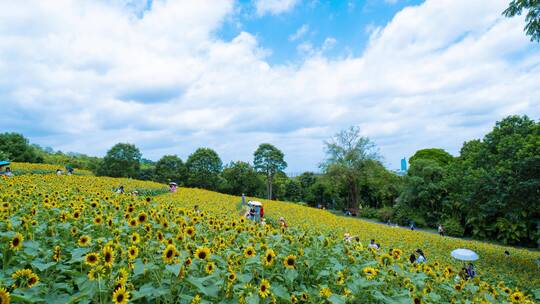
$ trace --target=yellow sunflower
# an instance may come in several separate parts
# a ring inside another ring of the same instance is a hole
[[[128,248],[128,256],[129,260],[134,260],[138,255],[139,250],[137,246],[133,245]]]
[[[94,253],[90,253],[86,254],[85,259],[85,263],[90,266],[92,266],[96,265],[99,261],[100,257],[99,258],[99,253],[93,252]]]
[[[131,235],[130,239],[133,244],[137,244],[139,243],[141,239],[140,235],[136,232],[135,232]]]
[[[114,291],[112,298],[113,303],[116,304],[127,304],[130,296],[129,291],[128,293],[123,285],[122,287],[121,287]]]
[[[319,292],[319,295],[323,297],[328,298],[332,295],[332,291],[327,287],[322,287]]]
[[[0,288],[0,304],[9,304],[10,302],[10,293],[4,288]]]
[[[104,265],[110,268],[111,268],[114,262],[115,256],[115,252],[112,246],[106,245],[108,246],[103,247],[102,252]]]
[[[259,284],[259,290],[258,292],[259,294],[263,299],[270,295],[270,283],[268,280],[264,279],[261,282],[260,286]]]
[[[84,235],[80,237],[78,241],[79,246],[84,247],[89,246],[91,242],[91,238],[89,236],[85,235]]]
[[[522,303],[525,299],[524,293],[517,291],[510,295],[510,300],[514,303]]]
[[[208,262],[205,267],[205,272],[209,274],[213,273],[214,269],[215,271],[215,266],[214,262]]]
[[[250,258],[254,256],[255,256],[256,253],[253,247],[251,246],[247,247],[244,251],[244,256],[248,258]]]
[[[195,257],[196,257],[199,259],[204,260],[209,258],[210,254],[211,253],[209,248],[205,247],[200,247],[196,249],[195,253]]]
[[[167,264],[171,264],[173,261],[176,255],[177,250],[175,246],[171,244],[172,245],[168,245],[163,251],[162,256],[163,261]]]
[[[283,261],[283,263],[286,268],[293,269],[295,268],[296,258],[296,256],[294,255],[290,255],[286,257],[285,257]]]
[[[264,262],[263,260],[265,266],[271,266],[273,264],[275,256],[276,256],[275,252],[271,249],[268,249],[265,254],[264,258]]]
[[[16,234],[13,238],[10,243],[10,248],[15,251],[17,251],[21,249],[24,238],[21,233],[16,233]]]

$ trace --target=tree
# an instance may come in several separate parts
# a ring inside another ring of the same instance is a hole
[[[253,167],[248,162],[237,161],[236,162],[232,162],[223,169],[222,176],[224,178],[225,182],[222,189],[225,193],[236,195],[244,194],[250,196],[255,196],[263,192],[264,182]]]
[[[154,180],[162,183],[175,182],[181,185],[185,184],[186,180],[187,171],[186,167],[181,159],[176,155],[164,155],[156,164],[154,170]]]
[[[443,149],[434,148],[422,149],[417,151],[409,160],[411,167],[415,161],[419,159],[431,160],[437,162],[441,166],[446,166],[454,160],[454,157]]]
[[[336,134],[328,141],[324,141],[326,157],[321,166],[326,174],[340,183],[347,189],[347,208],[357,208],[359,203],[359,185],[360,177],[368,160],[378,160],[380,157],[373,142],[369,138],[360,136],[360,129],[357,127],[351,127]]]
[[[34,148],[30,145],[28,140],[22,134],[14,133],[0,133],[0,150],[8,160],[16,162],[36,162],[40,163],[43,162],[43,158],[39,156]]]
[[[272,200],[272,192],[273,180],[276,173],[281,172],[287,167],[287,163],[284,160],[284,154],[279,149],[272,145],[267,143],[262,143],[254,153],[254,166],[257,171],[262,172],[266,176],[267,186],[267,198]]]
[[[526,24],[524,28],[526,35],[530,36],[531,41],[535,41],[540,42],[540,0],[512,0],[509,5],[509,7],[502,13],[507,17],[513,17],[517,15],[521,15],[523,11],[527,11],[525,20]]]
[[[202,188],[217,191],[220,183],[219,174],[222,169],[222,162],[218,154],[214,150],[207,148],[199,148],[192,154],[188,158],[186,162],[187,173],[188,177],[187,182],[187,186]]]
[[[101,162],[97,169],[96,175],[116,177],[134,177],[138,176],[140,167],[141,153],[135,145],[124,143],[118,143],[111,148]]]
[[[289,178],[286,183],[285,186],[285,200],[293,202],[298,202],[302,201],[303,195],[302,186],[299,180]]]

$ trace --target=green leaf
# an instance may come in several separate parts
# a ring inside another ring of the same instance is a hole
[[[143,273],[144,273],[145,268],[145,264],[143,264],[141,260],[139,260],[134,263],[134,269],[133,271],[135,276],[139,275]]]
[[[76,248],[78,249],[74,249],[71,254],[72,256],[71,261],[70,259],[69,263],[73,263],[82,261],[84,256],[89,252],[89,249],[87,248]]]
[[[50,262],[45,264],[41,262],[37,261],[33,261],[35,262],[32,262],[32,266],[36,267],[37,268],[41,271],[42,271],[46,270],[57,263],[54,262]]]
[[[328,299],[331,303],[338,304],[343,304],[347,302],[342,298],[334,294],[332,294]]]
[[[281,285],[274,283],[271,286],[271,290],[274,295],[281,299],[285,300],[289,300],[289,294],[286,288]]]
[[[247,303],[250,304],[258,304],[260,301],[260,299],[258,295],[256,294],[252,294],[246,298]]]
[[[291,283],[297,278],[298,274],[298,272],[296,270],[292,269],[287,269],[285,273],[285,277],[289,283]]]
[[[175,264],[173,265],[166,265],[166,269],[170,272],[175,276],[178,276],[179,273],[182,265],[180,264]]]

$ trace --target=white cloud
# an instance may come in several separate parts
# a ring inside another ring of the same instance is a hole
[[[64,150],[101,155],[116,142],[134,142],[142,149],[144,156],[155,159],[164,154],[175,153],[185,157],[198,146],[208,146],[217,150],[225,161],[240,159],[249,160],[258,143],[269,141],[282,148],[292,171],[315,168],[322,157],[322,141],[341,128],[359,124],[365,134],[373,138],[388,161],[396,167],[400,159],[423,147],[441,147],[456,153],[463,141],[481,136],[490,129],[495,121],[509,114],[527,114],[534,118],[540,117],[540,52],[522,32],[523,19],[507,19],[499,16],[507,1],[432,0],[400,11],[390,23],[373,31],[363,55],[329,59],[322,52],[336,43],[331,36],[318,48],[307,42],[298,47],[306,57],[301,64],[273,65],[267,61],[268,50],[261,48],[254,34],[243,32],[230,41],[219,40],[214,34],[225,19],[235,12],[233,1],[155,2],[150,10],[140,13],[141,8],[95,1],[66,2],[6,2],[0,10],[0,76],[1,130],[23,132],[34,142]]]
[[[289,36],[289,41],[295,41],[303,37],[309,30],[309,25],[305,24],[303,24],[297,31]]]
[[[267,14],[278,15],[289,11],[293,9],[301,0],[255,0],[255,7],[258,15],[261,16]]]

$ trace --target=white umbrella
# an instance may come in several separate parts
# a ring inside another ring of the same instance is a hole
[[[458,260],[465,261],[474,261],[478,259],[479,258],[478,254],[471,250],[467,249],[460,248],[455,250],[451,251],[451,256]]]
[[[247,203],[249,204],[247,205],[258,206],[262,206],[262,203],[257,201],[251,201]]]

